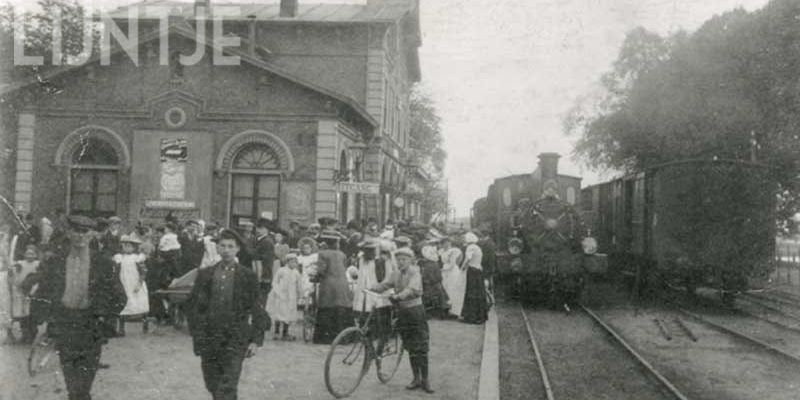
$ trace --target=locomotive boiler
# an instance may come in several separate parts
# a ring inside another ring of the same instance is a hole
[[[574,207],[580,188],[580,178],[558,174],[559,155],[555,153],[544,153],[539,156],[539,166],[532,174],[516,175],[499,179],[490,187],[487,197],[476,201],[473,213],[473,225],[492,232],[496,243],[500,243],[502,251],[498,253],[498,265],[497,282],[507,294],[531,304],[545,304],[555,307],[561,307],[575,301],[581,293],[588,272],[602,272],[604,268],[602,256],[594,254],[597,248],[592,239],[588,237],[580,215]]]

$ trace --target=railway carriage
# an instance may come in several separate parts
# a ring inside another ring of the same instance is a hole
[[[691,291],[701,285],[720,289],[726,296],[750,286],[756,281],[764,278],[771,270],[774,251],[776,185],[770,168],[764,165],[740,160],[683,160],[655,166],[642,172],[583,189],[581,196],[581,208],[589,229],[597,240],[600,250],[609,254],[611,265],[631,282],[637,290],[667,285],[684,287]]]

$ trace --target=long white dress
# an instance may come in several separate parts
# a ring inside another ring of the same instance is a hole
[[[449,298],[450,304],[449,314],[460,316],[463,306],[466,289],[466,272],[459,267],[462,256],[461,250],[456,247],[440,251],[440,256],[443,264],[442,273],[442,284]]]
[[[12,323],[11,312],[11,301],[10,282],[8,272],[10,265],[11,256],[9,250],[14,248],[16,240],[16,236],[9,244],[9,237],[5,234],[0,234],[0,329],[6,329],[10,327]]]
[[[146,257],[142,254],[115,254],[114,261],[120,265],[120,279],[127,295],[127,302],[125,307],[119,314],[123,316],[138,315],[149,313],[149,308],[148,293],[147,286],[141,278],[137,264],[145,261]]]
[[[298,270],[285,266],[278,270],[273,280],[273,285],[266,304],[266,310],[272,320],[277,321],[290,323],[300,319],[300,315],[297,308],[298,300],[303,294],[302,278]]]

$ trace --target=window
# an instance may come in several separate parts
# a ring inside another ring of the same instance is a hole
[[[231,196],[231,226],[238,226],[244,221],[254,222],[264,214],[271,215],[271,219],[278,220],[279,214],[280,183],[280,175],[273,173],[280,168],[279,158],[272,148],[266,145],[258,143],[246,146],[238,152],[233,161],[234,174],[232,175]]]
[[[70,173],[70,213],[92,217],[107,217],[117,214],[118,171],[117,173],[118,158],[116,151],[110,144],[103,140],[94,138],[90,138],[81,142],[74,151],[71,158],[72,166]]]

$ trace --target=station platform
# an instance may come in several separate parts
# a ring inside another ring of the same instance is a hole
[[[211,398],[204,386],[200,368],[200,359],[192,354],[191,340],[187,333],[170,327],[159,327],[153,332],[143,334],[139,323],[128,323],[126,337],[114,339],[104,347],[102,361],[112,367],[99,370],[92,392],[93,399],[120,400],[134,398],[141,400],[190,400]],[[410,391],[404,389],[412,377],[406,356],[394,379],[385,385],[379,382],[373,365],[356,392],[348,398],[359,400],[392,399],[478,399],[485,325],[471,325],[453,321],[430,320],[431,338],[431,384],[436,393],[430,395],[418,390]],[[323,365],[329,346],[308,344],[298,341],[292,342],[274,341],[268,333],[264,345],[254,357],[245,361],[239,388],[239,399],[294,399],[311,400],[334,399],[326,389],[323,376]],[[0,400],[60,400],[66,398],[66,391],[61,374],[28,377],[26,363],[29,346],[5,345],[0,347]],[[299,325],[291,327],[295,336],[300,337]]]

